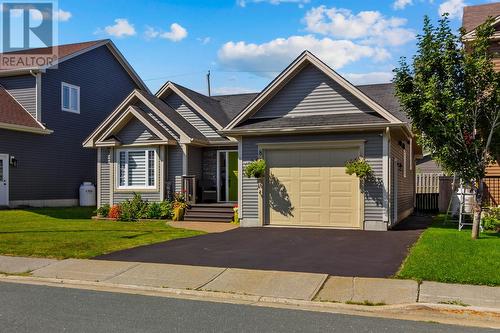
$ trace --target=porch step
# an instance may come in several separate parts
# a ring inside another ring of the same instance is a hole
[[[202,221],[225,222],[231,222],[233,218],[234,214],[233,209],[233,205],[221,204],[197,204],[192,206],[185,212],[184,220],[189,221]]]

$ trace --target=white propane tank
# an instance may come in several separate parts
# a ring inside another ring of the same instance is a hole
[[[80,206],[96,206],[96,189],[94,185],[90,182],[83,182],[79,189],[79,194],[80,198],[79,202]]]

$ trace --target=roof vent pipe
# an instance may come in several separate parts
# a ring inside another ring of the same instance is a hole
[[[208,72],[206,76],[207,78],[207,83],[208,95],[210,98],[211,94],[211,90],[210,75],[210,70],[208,70]]]

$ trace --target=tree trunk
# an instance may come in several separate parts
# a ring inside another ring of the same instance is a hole
[[[472,239],[476,239],[479,238],[480,226],[482,207],[483,184],[482,179],[475,183],[480,185],[476,188],[474,207],[473,205],[473,220],[472,231],[471,235]]]

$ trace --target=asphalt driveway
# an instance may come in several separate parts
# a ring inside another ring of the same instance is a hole
[[[220,233],[215,233],[183,239],[179,239],[120,251],[96,257],[95,259],[142,262],[254,269],[323,273],[339,276],[388,277],[395,274],[406,256],[409,248],[417,239],[430,222],[430,217],[410,217],[395,230],[387,232],[322,229],[288,228],[240,228]]]

